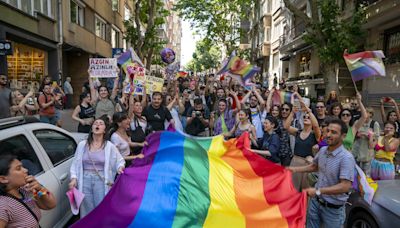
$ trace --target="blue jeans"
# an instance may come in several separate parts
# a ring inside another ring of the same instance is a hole
[[[342,207],[338,209],[327,207],[324,206],[319,203],[315,197],[310,200],[307,215],[307,223],[306,227],[309,228],[317,228],[321,227],[322,223],[324,228],[338,228],[342,227],[343,224],[345,219],[345,206],[342,206]]]
[[[48,117],[50,116],[44,116],[40,115],[40,122],[44,123],[48,123],[54,125],[55,125],[57,121],[56,116]]]
[[[83,173],[83,184],[82,191],[85,195],[85,196],[80,208],[80,218],[84,217],[88,214],[97,206],[98,206],[105,196],[104,182],[98,175],[95,171],[90,171],[84,170]],[[105,173],[99,170],[101,176]]]

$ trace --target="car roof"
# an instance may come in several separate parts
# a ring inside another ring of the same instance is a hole
[[[378,187],[377,191],[374,196],[374,202],[392,212],[395,214],[399,215],[400,213],[400,195],[399,191],[400,187],[400,179],[396,179],[394,180],[386,180],[378,181]]]
[[[41,121],[35,117],[31,116],[17,116],[19,117],[15,117],[0,119],[0,130],[2,130],[17,126],[19,126],[31,123],[38,123]]]

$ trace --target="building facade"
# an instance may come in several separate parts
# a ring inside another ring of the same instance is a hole
[[[10,80],[10,88],[26,91],[32,86],[38,89],[43,77],[49,75],[55,82],[64,81],[67,76],[72,77],[72,85],[75,90],[75,102],[76,104],[83,84],[87,79],[88,59],[92,57],[111,57],[112,48],[119,48],[123,47],[124,17],[124,0],[115,0],[111,1],[103,0],[22,0],[1,0],[0,5],[0,40],[8,40],[12,42],[13,50],[13,55],[6,56],[0,56],[1,72],[6,73]]]

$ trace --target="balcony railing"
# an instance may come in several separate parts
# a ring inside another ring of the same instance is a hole
[[[305,23],[304,22],[300,22],[288,31],[281,36],[280,35],[280,39],[281,45],[285,45],[291,42],[296,38],[305,33],[306,29]]]

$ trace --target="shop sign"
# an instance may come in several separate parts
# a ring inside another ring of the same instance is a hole
[[[12,46],[11,41],[0,41],[0,55],[13,55]]]
[[[118,74],[117,59],[113,58],[90,58],[89,61],[89,67],[90,75],[91,77],[102,78],[113,78],[118,77]]]

